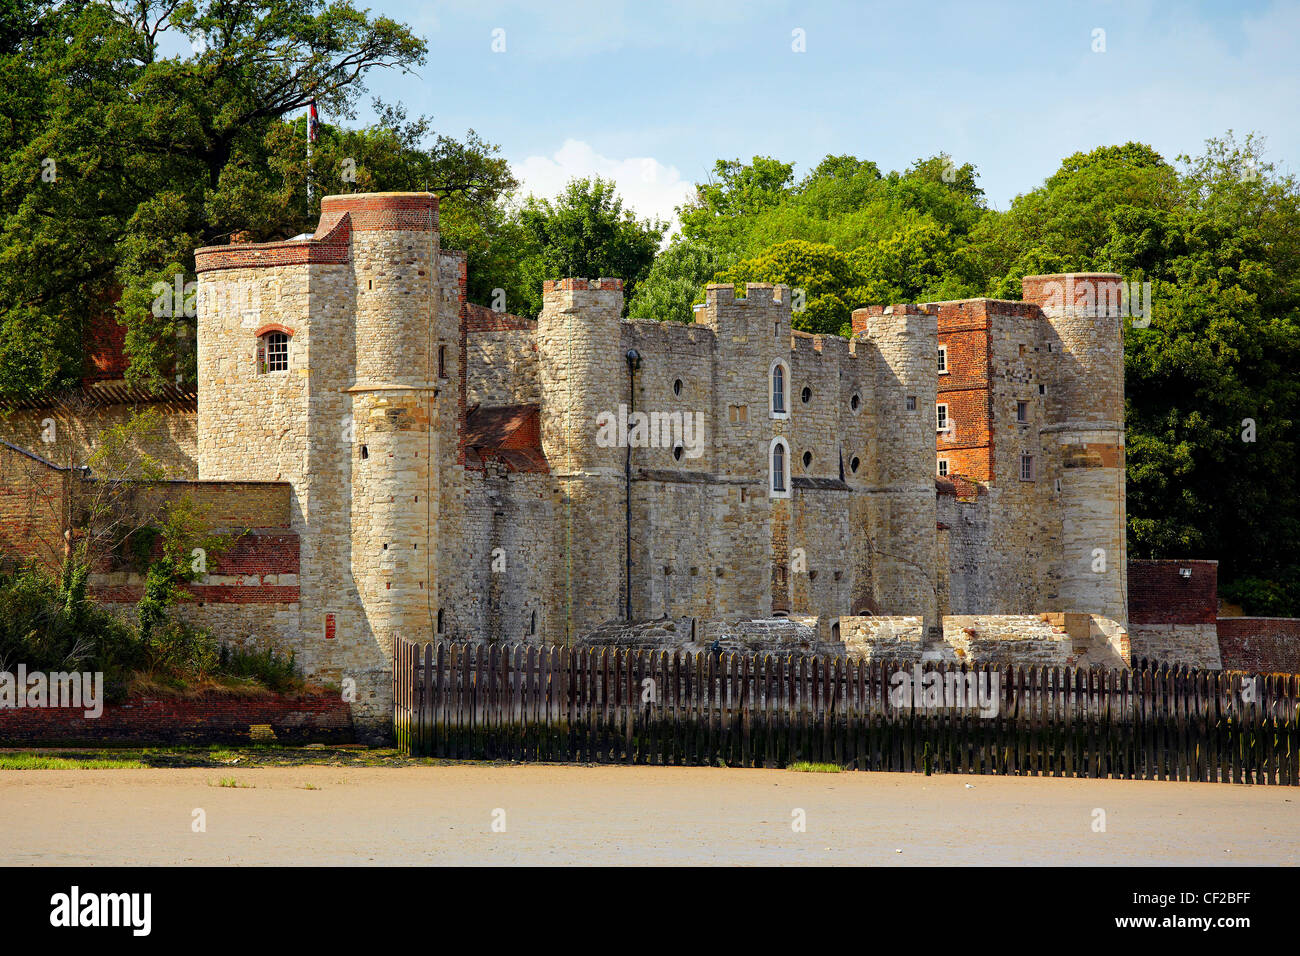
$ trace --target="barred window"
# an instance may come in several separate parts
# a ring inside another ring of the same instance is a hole
[[[1034,468],[1034,459],[1032,455],[1023,452],[1020,457],[1020,479],[1023,481],[1031,481],[1035,479]]]

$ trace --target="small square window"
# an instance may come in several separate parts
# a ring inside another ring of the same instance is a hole
[[[1028,414],[1028,402],[1024,401],[1017,401],[1016,406],[1016,421],[1019,423],[1027,423],[1029,419]]]
[[[905,396],[905,410],[910,411],[916,410],[917,406],[915,396]]]
[[[1046,395],[1046,384],[1039,384],[1038,389],[1040,395]]]

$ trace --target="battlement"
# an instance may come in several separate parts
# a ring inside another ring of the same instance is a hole
[[[795,330],[791,334],[791,351],[794,355],[818,357],[823,356],[841,356],[859,358],[856,342],[841,336],[816,334]]]
[[[934,306],[908,303],[889,305],[876,305],[854,310],[851,317],[851,324],[854,338],[865,334],[869,336],[875,330],[882,330],[887,327],[896,328],[901,324],[908,327],[916,323],[908,320],[915,318],[935,319],[936,328],[939,312]]]
[[[1065,274],[1027,276],[1022,279],[1022,300],[1039,306],[1048,317],[1057,317],[1069,314],[1092,316],[1120,316],[1125,292],[1123,277],[1113,273],[1063,273]]]
[[[555,280],[545,280],[543,284],[543,295],[554,292],[595,291],[623,291],[624,285],[622,279],[602,277],[598,279],[574,278],[566,278]]]
[[[357,232],[380,231],[436,231],[439,226],[439,198],[432,193],[416,192],[389,192],[335,195],[322,197],[320,222],[316,236],[326,233],[345,215],[350,217],[352,229]]]
[[[784,284],[762,283],[744,283],[745,295],[737,298],[735,284],[729,283],[706,284],[706,296],[705,311],[711,311],[719,305],[728,305],[761,307],[774,305],[781,306],[788,310],[790,306],[790,288]]]

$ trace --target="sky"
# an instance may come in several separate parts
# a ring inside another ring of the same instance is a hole
[[[636,3],[552,0],[541,3],[358,0],[405,24],[428,41],[429,59],[410,76],[394,70],[372,73],[355,122],[368,122],[372,96],[406,105],[410,115],[429,114],[440,132],[460,136],[469,127],[500,148],[528,192],[552,197],[575,175],[614,178],[625,201],[641,215],[665,218],[710,174],[715,160],[768,155],[794,163],[799,177],[827,154],[850,154],[893,170],[942,151],[975,165],[989,204],[1003,210],[1016,195],[1034,189],[1073,152],[1131,141],[1147,142],[1168,159],[1200,152],[1207,137],[1256,132],[1266,138],[1266,157],[1287,172],[1300,166],[1297,94],[1300,90],[1300,2],[984,2],[870,3],[675,0]]]

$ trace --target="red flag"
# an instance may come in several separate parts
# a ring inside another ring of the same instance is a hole
[[[308,127],[308,131],[309,141],[314,142],[318,139],[319,131],[319,122],[315,100],[312,100],[310,104]]]

